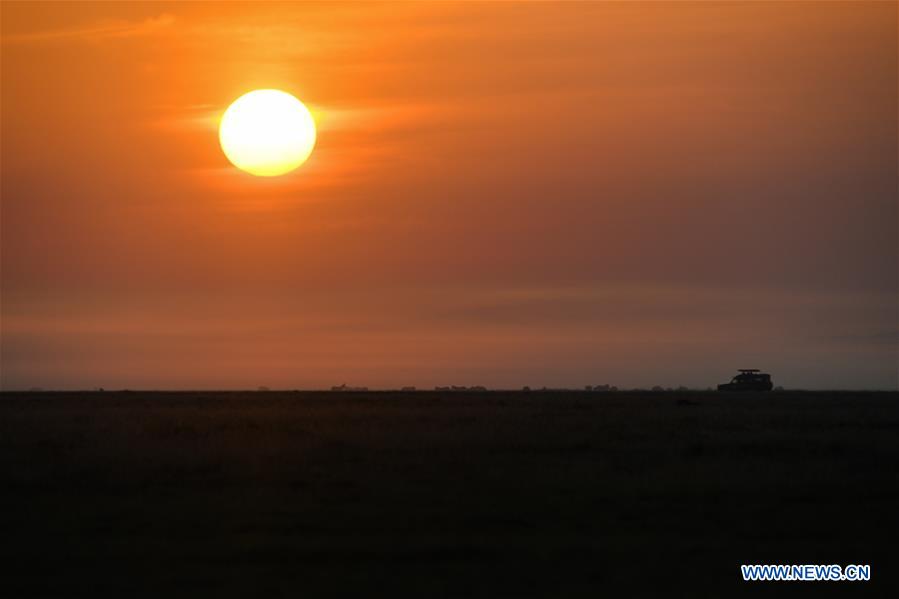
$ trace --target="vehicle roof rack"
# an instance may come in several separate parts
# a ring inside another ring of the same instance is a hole
[[[746,373],[760,372],[760,370],[758,369],[739,369],[739,372]]]

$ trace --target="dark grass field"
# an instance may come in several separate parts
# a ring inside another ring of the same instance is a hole
[[[779,594],[888,596],[899,579],[899,400],[896,393],[440,393],[107,393],[15,393],[0,395],[1,597],[265,597],[398,596],[439,597],[719,597]],[[740,563],[872,564],[871,583],[743,583]]]

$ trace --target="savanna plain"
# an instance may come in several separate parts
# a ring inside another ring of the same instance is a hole
[[[899,394],[839,392],[718,393],[714,392],[105,392],[0,394],[0,533],[5,597],[335,597],[339,596],[526,597],[833,595],[887,596],[899,577]],[[738,568],[742,563],[872,564],[869,583],[745,583]]]

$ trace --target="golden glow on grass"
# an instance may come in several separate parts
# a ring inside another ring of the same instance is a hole
[[[277,176],[292,171],[306,161],[314,146],[316,139],[315,123],[309,111],[297,98],[283,91],[272,89],[261,89],[245,94],[232,103],[222,117],[219,129],[220,144],[227,158],[238,168],[257,176]]]

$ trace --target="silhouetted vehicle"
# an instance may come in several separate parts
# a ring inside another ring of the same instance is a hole
[[[770,375],[765,373],[761,373],[758,369],[739,369],[740,374],[734,376],[730,383],[720,384],[717,387],[719,391],[771,391],[773,387]]]

